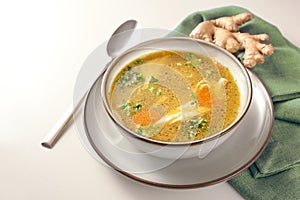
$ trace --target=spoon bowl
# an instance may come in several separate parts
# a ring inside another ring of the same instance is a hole
[[[112,58],[114,58],[121,54],[121,53],[123,49],[126,45],[130,39],[133,33],[137,26],[137,21],[135,20],[129,20],[119,26],[115,31],[110,38],[108,42],[107,49],[107,54]]]

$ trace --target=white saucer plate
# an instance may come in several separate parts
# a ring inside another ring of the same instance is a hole
[[[249,167],[261,154],[267,145],[272,133],[274,114],[273,105],[270,97],[265,87],[256,75],[249,71],[253,86],[253,98],[248,112],[240,125],[232,136],[224,143],[209,153],[206,157],[202,158],[197,157],[188,159],[171,160],[154,157],[146,154],[137,149],[124,138],[110,119],[105,112],[100,95],[100,88],[102,77],[97,80],[89,92],[84,107],[83,119],[84,131],[80,131],[79,135],[89,153],[99,161],[103,163],[103,161],[114,170],[134,180],[144,183],[156,186],[172,188],[190,188],[203,187],[225,181],[233,177]]]

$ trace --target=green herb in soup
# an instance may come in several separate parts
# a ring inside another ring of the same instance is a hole
[[[142,104],[138,103],[135,104],[129,101],[127,101],[127,102],[121,105],[121,109],[122,109],[124,114],[127,116],[131,116],[135,113],[142,108]]]
[[[135,85],[144,81],[144,79],[143,74],[132,71],[130,66],[128,66],[122,73],[122,74],[118,80],[118,84],[122,87],[130,86]]]
[[[151,76],[151,78],[149,82],[151,84],[157,83],[158,82],[158,78],[157,80],[154,76]]]
[[[140,135],[154,140],[165,141],[182,142],[201,139],[214,134],[222,130],[227,127],[236,119],[240,103],[240,93],[236,82],[229,69],[208,57],[191,52],[181,51],[158,51],[140,57],[127,64],[115,78],[110,91],[110,100],[111,106],[115,114],[125,126]]]
[[[201,117],[195,117],[185,121],[179,127],[179,133],[183,135],[187,135],[185,136],[189,138],[194,138],[197,134],[199,129],[206,131],[208,130],[207,124],[207,120]]]
[[[186,53],[185,56],[186,61],[182,62],[178,62],[177,65],[178,66],[182,66],[189,65],[195,67],[199,67],[202,60],[194,54],[192,53]]]

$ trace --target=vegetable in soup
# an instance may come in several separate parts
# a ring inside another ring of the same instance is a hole
[[[124,125],[135,133],[154,140],[173,142],[183,142],[202,139],[212,135],[222,130],[227,127],[236,119],[240,103],[240,93],[236,82],[233,76],[227,67],[223,66],[213,59],[206,56],[184,51],[159,51],[144,55],[127,64],[116,77],[113,82],[110,92],[110,102],[113,112]]]

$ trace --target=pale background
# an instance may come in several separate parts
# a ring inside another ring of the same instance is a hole
[[[192,12],[228,5],[237,5],[247,8],[259,16],[276,25],[289,40],[300,47],[299,18],[300,14],[298,1],[292,0],[266,0],[262,1],[256,0],[184,0],[180,1],[170,0],[129,0],[125,1],[117,0],[102,1],[82,0],[54,0],[42,1],[34,0],[22,1],[0,1],[0,89],[1,93],[0,104],[0,200],[33,199],[119,199],[125,200],[134,199],[170,199],[174,200],[185,199],[243,199],[227,182],[204,188],[189,190],[175,190],[155,188],[136,183],[121,176],[93,159],[83,147],[73,125],[66,133],[52,150],[41,147],[40,142],[64,112],[72,101],[75,80],[83,62],[90,53],[100,44],[107,39],[117,26],[127,19],[138,19],[142,28],[153,28],[172,29],[186,16]]]

